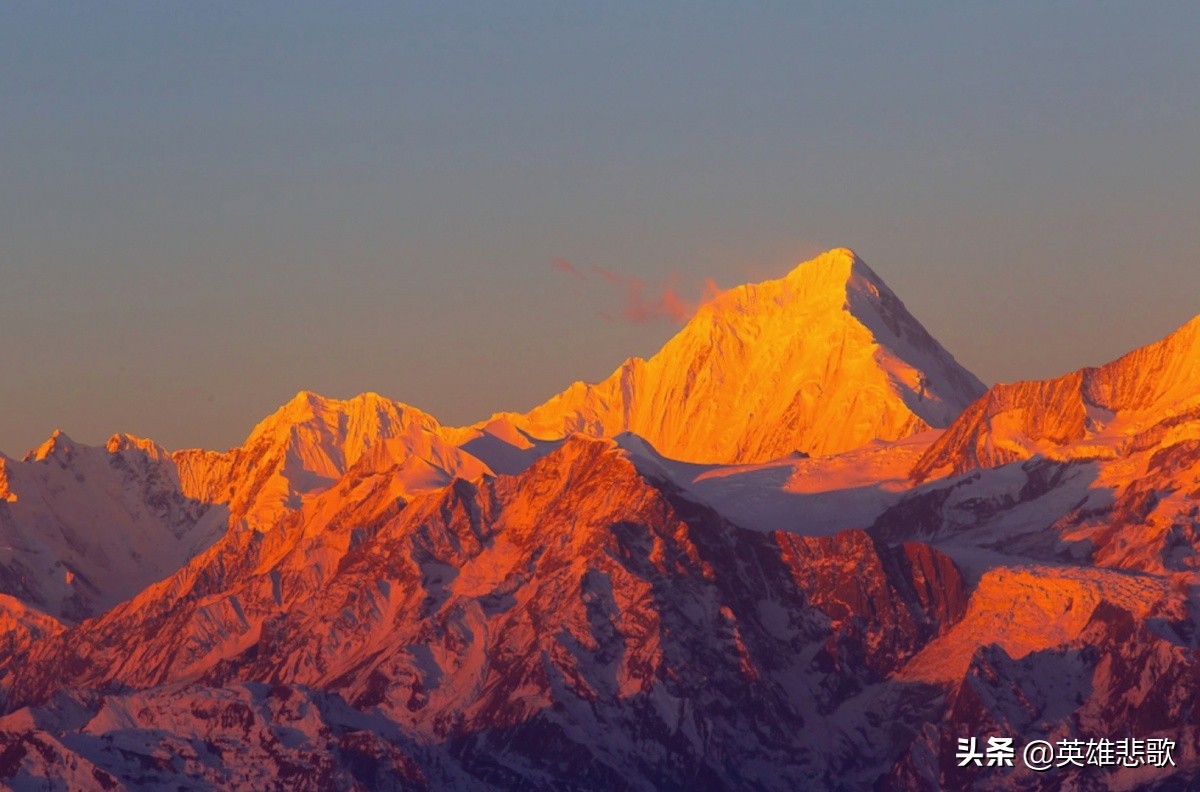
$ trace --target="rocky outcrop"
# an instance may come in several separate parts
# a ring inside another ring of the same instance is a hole
[[[282,529],[291,537],[244,533],[259,545],[219,543],[179,574],[98,620],[38,643],[8,681],[8,709],[54,706],[55,694],[75,686],[110,696],[198,679],[214,691],[255,683],[321,690],[361,712],[374,714],[405,739],[438,747],[437,754],[480,784],[523,787],[562,770],[546,766],[546,756],[570,765],[579,788],[790,788],[864,769],[857,763],[863,750],[885,761],[916,728],[916,713],[877,693],[890,674],[963,615],[964,583],[947,557],[922,545],[882,546],[860,531],[820,540],[739,529],[661,482],[646,479],[614,442],[575,437],[516,477],[457,483],[392,511],[383,502],[332,518],[316,501]],[[863,706],[875,717],[895,719],[896,738],[864,747],[857,724]],[[813,751],[807,740],[821,731],[834,737],[828,754]],[[112,773],[104,755],[88,754],[87,760]],[[266,544],[290,542],[293,549],[265,551]],[[314,531],[306,520],[329,520]],[[330,539],[348,529],[348,542]]]

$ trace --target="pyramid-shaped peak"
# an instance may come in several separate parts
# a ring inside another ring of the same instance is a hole
[[[912,315],[893,291],[852,249],[842,247],[830,250],[797,266],[783,278],[732,288],[705,307],[711,309],[698,315],[696,324],[717,323],[740,335],[754,334],[762,342],[788,345],[805,342],[804,336],[830,331],[848,320],[869,330],[871,343],[906,357],[910,354],[944,356],[945,352]],[[983,391],[982,383],[969,376],[969,390]],[[775,336],[773,341],[767,338],[769,332]]]
[[[766,313],[809,313],[813,311],[840,313],[848,309],[853,313],[868,303],[874,304],[882,301],[897,302],[894,295],[882,280],[852,249],[842,247],[832,249],[798,265],[781,278],[738,286],[724,292],[705,306],[698,316],[721,319],[739,315],[748,318]]]
[[[809,260],[797,264],[790,272],[790,276],[801,277],[810,276],[817,273],[843,274],[848,276],[857,268],[865,266],[855,251],[846,247],[839,247],[830,249]]]
[[[849,248],[836,248],[796,267],[783,278],[733,287],[705,305],[685,327],[649,360],[631,359],[600,384],[578,383],[515,421],[517,426],[536,437],[550,439],[577,432],[608,437],[634,431],[668,458],[705,463],[761,463],[799,450],[811,455],[837,454],[876,439],[894,440],[949,423],[986,388],[933,339],[882,280]]]
[[[52,456],[68,457],[75,452],[77,445],[66,433],[59,429],[55,429],[47,440],[42,443],[38,448],[31,451],[24,457],[24,461],[42,461]]]
[[[849,287],[856,283],[868,282],[881,285],[881,279],[851,248],[839,247],[827,251],[810,260],[800,263],[790,271],[785,280],[792,282],[813,282],[823,284],[836,289]]]

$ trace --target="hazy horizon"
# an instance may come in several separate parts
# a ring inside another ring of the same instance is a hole
[[[601,380],[627,357],[650,355],[678,329],[678,314],[652,304],[663,287],[697,301],[710,278],[721,288],[770,278],[830,247],[854,248],[957,360],[986,382],[1041,378],[1104,362],[1163,336],[1200,312],[1200,162],[1194,154],[1200,121],[1193,39],[1200,9],[1060,6],[877,10],[609,5],[591,10],[534,4],[427,9],[300,3],[286,7],[29,6],[11,10],[0,33],[0,97],[6,113],[0,132],[0,330],[4,338],[0,451],[18,457],[58,428],[86,444],[126,431],[175,448],[240,444],[253,425],[302,388],[339,398],[370,390],[413,405],[452,425],[474,422],[496,411],[529,409],[578,379]],[[629,311],[634,278],[646,302]]]

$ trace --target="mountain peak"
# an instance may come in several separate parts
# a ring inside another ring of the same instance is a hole
[[[444,430],[435,418],[415,408],[368,391],[346,400],[330,398],[304,389],[256,425],[243,445],[221,455],[197,450],[175,453],[187,494],[229,504],[232,513],[256,529],[266,529],[285,514],[300,507],[305,499],[320,493],[353,468],[364,474],[408,464],[401,483],[410,492],[447,482],[455,475],[474,477],[486,471],[483,464],[458,449],[443,436]]]
[[[866,277],[873,280],[878,280],[878,276],[870,269],[852,249],[845,247],[831,249],[810,260],[797,264],[784,278],[788,280],[817,280],[846,283],[856,276]]]
[[[59,429],[55,429],[46,441],[37,448],[27,453],[22,461],[42,461],[52,456],[62,458],[69,458],[77,450],[77,445],[66,433]]]
[[[308,390],[302,390],[257,425],[251,433],[247,443],[266,438],[283,441],[300,425],[312,425],[316,430],[323,426],[335,434],[344,433],[348,427],[353,431],[355,427],[384,429],[382,434],[387,435],[387,426],[417,424],[435,432],[440,426],[435,418],[409,405],[383,397],[373,392],[365,392],[345,400],[326,397]],[[372,434],[369,430],[364,436]]]
[[[1053,379],[997,384],[959,417],[929,449],[912,470],[913,479],[922,480],[941,474],[956,474],[1027,459],[1038,453],[1055,458],[1086,458],[1112,456],[1155,428],[1164,433],[1174,424],[1183,424],[1182,433],[1200,411],[1200,315],[1158,341],[1134,350],[1100,367],[1080,369]]]
[[[169,458],[170,454],[161,446],[152,440],[142,438],[126,433],[118,433],[111,436],[106,443],[105,448],[111,455],[128,451],[136,451],[144,453],[148,457],[160,461]]]
[[[325,397],[312,391],[305,389],[301,389],[283,406],[298,410],[315,408],[326,401]]]
[[[896,440],[933,427],[944,427],[986,388],[933,339],[878,276],[849,248],[837,248],[800,265],[783,278],[729,289],[710,302],[650,360],[629,359],[605,381],[594,384],[580,382],[514,422],[535,437],[556,438],[575,432],[607,436],[634,431],[668,457],[696,462],[729,463],[762,462],[798,451],[813,455],[835,454],[877,439]]]
[[[713,307],[714,313],[758,314],[773,311],[778,307],[807,311],[818,310],[842,310],[847,307],[849,295],[855,292],[878,293],[881,288],[886,290],[882,280],[851,249],[842,247],[826,251],[815,258],[798,264],[781,278],[737,286],[723,292],[707,304]]]

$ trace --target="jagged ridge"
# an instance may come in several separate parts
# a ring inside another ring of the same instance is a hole
[[[998,384],[967,409],[917,462],[911,475],[918,481],[940,475],[957,475],[979,467],[991,467],[1026,459],[1040,452],[1052,458],[1115,457],[1139,442],[1139,436],[1160,427],[1163,435],[1173,425],[1192,423],[1200,416],[1200,315],[1162,340],[1133,351],[1099,368],[1085,368],[1051,380]],[[1162,437],[1142,438],[1145,443],[1161,442]]]

